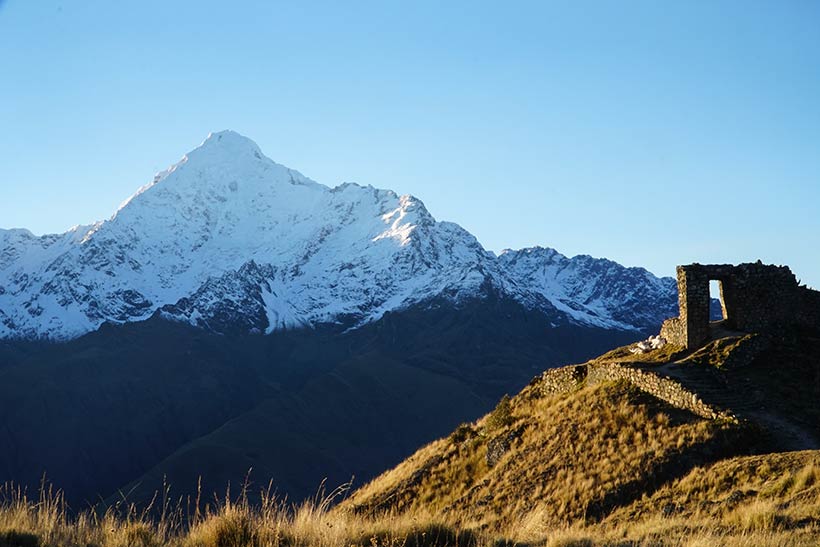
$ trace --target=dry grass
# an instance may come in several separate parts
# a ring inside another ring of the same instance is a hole
[[[668,483],[652,495],[612,513],[598,528],[618,537],[641,538],[681,538],[681,542],[671,545],[820,545],[820,454],[816,451],[797,452],[732,458],[706,467],[698,467],[681,479]]]
[[[636,345],[632,344],[614,349],[596,358],[591,360],[591,362],[601,363],[605,362],[638,363],[646,365],[659,364],[664,364],[675,360],[685,355],[687,351],[685,348],[671,344],[666,344],[661,348],[649,351],[645,353],[632,353],[630,350]]]
[[[138,513],[132,505],[123,510],[112,508],[100,514],[92,510],[71,516],[60,492],[44,488],[37,499],[29,499],[24,492],[7,484],[0,492],[0,547],[351,547],[477,547],[495,545],[495,539],[467,530],[460,530],[428,515],[382,515],[375,520],[331,507],[340,495],[346,492],[345,488],[297,505],[290,505],[271,496],[269,491],[263,492],[261,504],[252,506],[244,494],[234,501],[227,497],[201,508],[197,507],[186,516],[187,509],[180,503],[158,514],[150,508]]]
[[[461,528],[423,513],[383,514],[374,520],[331,506],[332,496],[291,507],[268,497],[260,506],[251,506],[245,501],[223,501],[201,512],[189,522],[135,513],[130,509],[119,516],[114,510],[97,517],[93,512],[70,517],[59,493],[47,491],[36,500],[29,500],[20,492],[6,488],[0,510],[0,547],[383,547],[597,547],[650,547],[667,546],[690,547],[761,547],[816,546],[820,540],[820,529],[816,525],[798,526],[782,516],[790,511],[774,500],[756,500],[726,513],[724,519],[669,517],[654,515],[613,526],[604,523],[586,524],[578,522],[566,527],[544,527],[546,505],[536,509],[505,530],[493,532]]]
[[[706,367],[722,368],[727,362],[732,352],[740,348],[754,339],[758,335],[745,335],[743,336],[729,336],[715,340],[698,349],[684,359],[683,362],[689,365],[696,365]]]
[[[729,424],[719,424],[667,406],[625,383],[589,387],[565,396],[536,397],[534,388],[523,392],[510,401],[508,424],[498,427],[494,413],[472,425],[472,432],[467,434],[461,426],[458,434],[426,446],[400,465],[357,491],[344,505],[360,512],[375,514],[381,511],[415,511],[424,509],[453,517],[458,525],[484,529],[505,529],[544,506],[542,526],[565,526],[576,521],[594,520],[652,489],[654,485],[685,471],[709,453],[717,455],[729,439],[738,438],[739,431]],[[491,468],[486,456],[491,447],[499,442],[510,448]]]
[[[820,545],[820,455],[814,452],[730,457],[751,447],[753,433],[742,425],[702,419],[671,407],[623,383],[584,387],[568,395],[540,396],[537,385],[531,385],[504,405],[505,425],[499,427],[495,412],[472,424],[463,424],[449,437],[427,445],[403,463],[358,490],[341,507],[364,515],[413,514],[423,509],[445,516],[455,527],[492,532],[516,544],[531,545],[683,546],[744,545]],[[486,457],[491,446],[501,438],[511,449],[490,466]]]
[[[179,504],[160,513],[113,508],[98,515],[92,511],[71,517],[59,492],[45,489],[33,500],[12,486],[3,487],[0,505],[0,547],[330,547],[498,547],[502,546],[581,547],[636,547],[647,546],[712,547],[750,547],[815,546],[820,544],[820,526],[816,519],[820,512],[819,453],[808,452],[737,458],[692,471],[686,477],[670,482],[651,496],[645,496],[620,510],[632,509],[629,518],[618,518],[618,512],[600,522],[575,521],[563,526],[550,525],[550,514],[557,508],[545,502],[503,526],[493,530],[458,523],[457,515],[431,514],[423,510],[383,513],[372,517],[353,512],[346,504],[333,505],[344,489],[295,506],[286,504],[264,491],[260,505],[251,506],[244,495],[233,501],[228,497],[190,512]],[[690,500],[681,512],[666,514],[663,503],[671,496],[688,496]],[[739,488],[757,493],[734,501],[725,500],[725,494]],[[718,507],[717,512],[704,507],[704,503]],[[734,480],[734,490],[726,487]]]

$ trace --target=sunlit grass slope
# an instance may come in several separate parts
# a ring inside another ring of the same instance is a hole
[[[595,521],[615,508],[629,503],[693,468],[749,445],[748,431],[739,424],[706,420],[664,404],[623,382],[587,387],[564,396],[542,396],[534,384],[474,424],[465,424],[449,437],[427,445],[396,468],[384,474],[354,493],[343,506],[372,515],[384,511],[426,511],[450,516],[463,527],[498,530],[509,529],[533,512],[544,515],[544,526],[562,526],[579,521]]]

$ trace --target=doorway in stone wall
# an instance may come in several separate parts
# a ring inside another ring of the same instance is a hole
[[[710,303],[709,316],[710,322],[717,322],[727,320],[727,314],[722,292],[722,280],[710,279],[709,281]]]

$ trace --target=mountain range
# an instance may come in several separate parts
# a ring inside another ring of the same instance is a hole
[[[388,313],[440,299],[456,304],[494,291],[545,315],[550,325],[574,324],[629,331],[651,330],[676,311],[676,283],[670,278],[658,278],[642,268],[625,268],[611,261],[583,256],[568,258],[549,248],[532,248],[495,254],[484,249],[475,237],[455,223],[436,221],[417,197],[348,183],[330,189],[265,157],[255,143],[235,132],[217,132],[126,200],[109,220],[73,228],[64,234],[36,236],[24,229],[0,230],[0,338],[69,340],[97,329],[102,324],[142,321],[156,314],[216,332],[270,333],[276,330],[329,325],[355,329]]]
[[[178,495],[196,493],[201,476],[203,493],[241,482],[252,467],[257,482],[272,480],[279,492],[298,500],[312,494],[325,477],[332,486],[351,479],[365,480],[402,460],[419,446],[490,410],[504,393],[515,393],[543,369],[583,360],[657,332],[662,320],[678,312],[675,280],[584,255],[569,258],[552,249],[538,247],[493,254],[456,223],[436,221],[418,198],[349,183],[331,189],[266,158],[252,141],[231,131],[216,133],[125,201],[110,219],[55,235],[36,236],[24,229],[0,230],[0,402],[0,479],[36,489],[45,473],[75,506],[116,499],[149,500],[166,479]]]

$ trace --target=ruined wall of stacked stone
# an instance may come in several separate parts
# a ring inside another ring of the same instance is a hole
[[[662,325],[660,335],[663,338],[669,343],[678,346],[687,347],[687,330],[684,320],[679,317],[675,317],[666,320]]]
[[[805,287],[800,287],[800,295],[799,302],[800,302],[798,322],[801,326],[820,329],[820,291],[813,290]]]
[[[679,317],[667,320],[662,327],[661,334],[668,342],[688,348],[698,347],[710,339],[709,307],[710,303],[709,280],[716,280],[720,282],[725,327],[736,331],[765,333],[797,324],[820,327],[820,293],[800,286],[791,270],[785,266],[765,265],[759,262],[736,265],[706,265],[694,264],[677,267],[677,276],[679,295]]]
[[[747,332],[765,332],[770,329],[782,325],[788,325],[794,322],[799,299],[799,285],[794,275],[787,266],[775,266],[759,264],[742,264],[731,269],[727,275],[715,274],[714,277],[722,281],[724,300],[728,312],[727,321],[730,327]]]
[[[583,385],[590,385],[612,381],[626,381],[643,391],[678,408],[688,410],[699,416],[711,419],[719,418],[734,419],[731,414],[704,403],[695,392],[687,389],[675,380],[655,372],[613,362],[605,362],[569,366],[549,370],[543,373],[540,379],[541,394],[556,394],[573,392]]]

